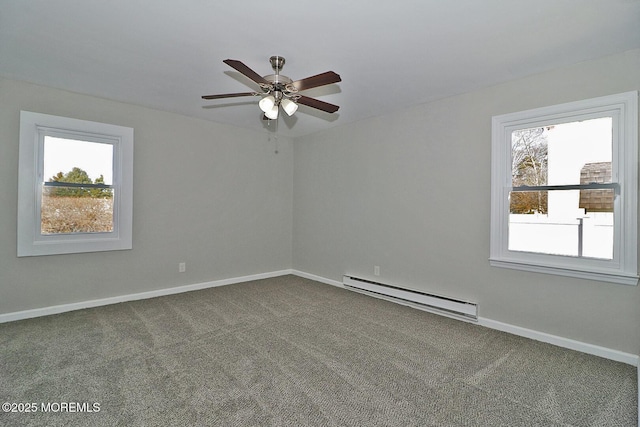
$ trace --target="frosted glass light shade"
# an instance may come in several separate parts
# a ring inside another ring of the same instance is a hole
[[[281,101],[281,105],[285,112],[290,116],[291,116],[297,111],[298,107],[297,103],[294,102],[289,99],[286,98]]]
[[[259,103],[259,108],[266,114],[271,111],[274,107],[275,106],[277,110],[277,106],[275,104],[275,100],[274,96],[270,95],[268,95],[260,100]],[[276,115],[277,117],[277,113],[276,111]]]
[[[272,108],[268,111],[264,111],[266,117],[270,119],[274,120],[278,118],[278,106],[274,104]]]

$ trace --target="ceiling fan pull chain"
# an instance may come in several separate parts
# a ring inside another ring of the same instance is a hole
[[[278,154],[279,150],[278,152],[278,126],[279,120],[275,120],[275,130],[274,134],[275,140],[275,149],[274,153],[277,154]]]

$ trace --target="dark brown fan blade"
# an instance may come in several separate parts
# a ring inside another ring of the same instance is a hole
[[[269,85],[270,83],[263,78],[250,68],[240,61],[231,59],[227,59],[223,61],[223,62],[241,73],[256,83],[261,84]]]
[[[330,113],[336,112],[339,108],[339,106],[322,101],[317,99],[304,96],[300,96],[297,101],[300,104],[304,105],[324,111]]]
[[[228,94],[210,95],[202,96],[203,99],[211,100],[214,99],[228,98],[239,97],[250,96],[254,96],[259,95],[255,92],[248,92],[244,93],[232,93]]]
[[[340,76],[336,73],[332,71],[327,72],[323,73],[303,79],[292,82],[292,85],[300,91],[309,89],[334,83],[340,82],[341,80]]]

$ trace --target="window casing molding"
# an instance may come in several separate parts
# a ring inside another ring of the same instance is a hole
[[[625,93],[496,116],[492,117],[492,144],[490,265],[500,267],[631,285],[638,285],[637,256],[638,152],[638,91]],[[614,202],[614,236],[613,259],[609,260],[556,255],[508,250],[509,228],[509,193],[512,187],[511,135],[514,130],[553,125],[602,117],[613,117],[612,154],[613,180],[619,187]]]
[[[20,112],[20,129],[17,254],[18,257],[132,249],[133,169],[133,128],[24,111]],[[109,232],[85,233],[46,234],[41,233],[41,211],[43,175],[44,149],[44,136],[59,137],[113,145],[113,230]]]

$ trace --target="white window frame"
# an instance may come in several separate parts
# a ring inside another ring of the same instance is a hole
[[[638,285],[637,256],[638,150],[638,91],[624,93],[496,116],[492,117],[492,148],[490,266],[500,267],[631,285]],[[508,197],[512,187],[511,134],[515,130],[596,118],[607,116],[613,117],[612,180],[619,185],[614,202],[614,237],[613,260],[606,260],[516,251],[509,251],[508,245],[509,205]]]
[[[132,249],[133,177],[133,128],[32,112],[20,111],[20,135],[19,160],[17,257],[91,252]],[[44,136],[52,136],[113,144],[113,181],[112,186],[114,190],[113,211],[114,226],[112,232],[87,233],[41,234],[41,204],[42,196],[44,152]]]

